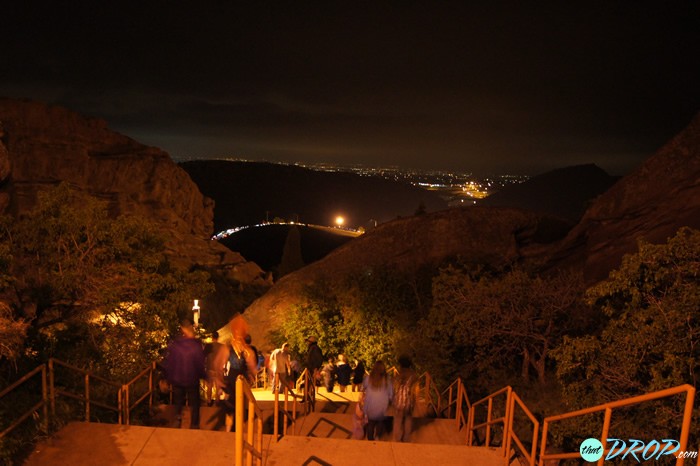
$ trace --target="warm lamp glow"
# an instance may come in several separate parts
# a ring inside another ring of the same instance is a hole
[[[344,219],[342,216],[337,216],[335,220],[336,225],[340,227],[341,226],[343,225],[345,220]]]
[[[200,307],[197,302],[200,300],[195,299],[194,301],[194,305],[192,309],[193,313],[193,322],[195,327],[197,327],[199,323],[200,315],[201,317],[200,311]]]

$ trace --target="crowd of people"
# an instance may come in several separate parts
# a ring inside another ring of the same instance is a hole
[[[231,320],[231,339],[227,342],[220,342],[218,332],[213,332],[211,342],[204,345],[197,339],[193,325],[186,321],[181,324],[181,335],[173,340],[168,347],[162,366],[164,375],[172,390],[177,428],[181,425],[183,407],[187,401],[191,412],[190,428],[198,429],[200,424],[200,380],[204,380],[204,399],[209,407],[215,403],[220,407],[226,431],[232,430],[235,407],[235,381],[240,374],[254,387],[260,371],[268,376],[273,393],[287,389],[294,396],[295,382],[303,368],[300,362],[292,357],[289,344],[285,343],[265,356],[252,345],[248,326],[241,315]],[[390,377],[383,361],[375,361],[368,374],[362,361],[355,359],[351,363],[343,353],[334,358],[325,358],[316,338],[311,335],[307,340],[305,366],[315,384],[324,386],[327,392],[333,392],[337,383],[340,393],[350,390],[360,392],[353,419],[353,438],[375,440],[382,436],[389,420],[387,414],[391,405],[393,412],[393,439],[398,442],[409,442],[412,427],[412,413],[415,406],[418,380],[410,359],[406,355],[398,358],[398,368],[394,377]]]

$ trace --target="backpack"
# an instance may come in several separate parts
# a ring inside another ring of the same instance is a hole
[[[233,347],[231,347],[229,357],[225,367],[225,380],[229,383],[235,383],[236,378],[240,375],[245,375],[247,371],[247,364],[243,353],[239,354],[236,351]]]
[[[393,402],[394,407],[399,410],[408,411],[413,408],[413,399],[411,391],[413,379],[413,377],[408,377],[395,386],[395,390]]]

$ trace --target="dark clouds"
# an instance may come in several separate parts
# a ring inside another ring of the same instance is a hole
[[[696,2],[536,2],[486,2],[481,6],[464,5],[471,2],[291,2],[287,4],[251,2],[213,2],[174,6],[172,2],[148,1],[140,5],[117,2],[54,2],[47,6],[20,1],[2,14],[0,36],[6,47],[0,60],[0,94],[44,100],[107,119],[112,127],[146,143],[161,147],[177,158],[230,156],[287,161],[327,161],[473,170],[477,172],[536,172],[569,164],[594,162],[614,173],[627,172],[681,129],[700,108],[699,78],[700,8]]]

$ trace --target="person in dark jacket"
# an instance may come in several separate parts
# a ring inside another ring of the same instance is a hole
[[[199,419],[200,403],[199,384],[201,379],[206,377],[205,362],[205,356],[201,342],[195,338],[194,326],[188,321],[183,321],[180,327],[181,335],[172,341],[168,347],[166,357],[163,365],[166,378],[172,387],[178,428],[181,424],[181,413],[186,400],[190,402],[191,417],[190,429],[199,429]]]
[[[352,391],[354,392],[358,391],[362,391],[362,387],[363,381],[365,374],[365,367],[362,361],[355,359],[355,366],[353,370],[352,387]]]
[[[316,337],[310,336],[306,341],[308,345],[308,349],[306,363],[306,367],[311,374],[315,382],[320,380],[320,370],[323,365],[324,360],[322,352],[318,346]]]
[[[341,353],[338,357],[338,363],[336,367],[337,381],[340,387],[340,392],[345,392],[347,387],[351,382],[351,377],[352,369],[348,363],[347,358]]]

